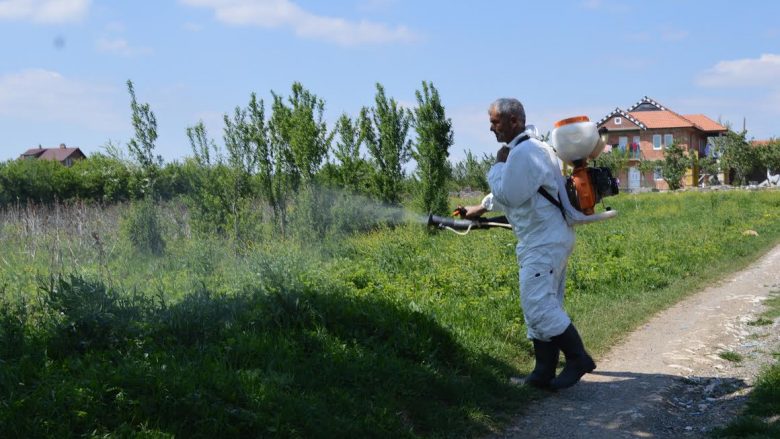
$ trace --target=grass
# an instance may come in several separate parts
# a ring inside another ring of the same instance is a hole
[[[514,235],[504,230],[475,231],[466,236],[431,232],[418,225],[382,228],[352,236],[326,238],[323,244],[262,234],[252,241],[240,242],[192,232],[186,211],[175,204],[158,208],[165,247],[160,255],[140,255],[119,225],[127,215],[126,207],[99,208],[82,206],[7,211],[0,215],[0,293],[0,437],[122,436],[249,437],[477,437],[497,429],[534,397],[526,388],[511,385],[508,377],[526,373],[532,366],[532,351],[519,307]],[[610,204],[621,213],[617,220],[577,228],[578,243],[569,265],[567,307],[591,351],[599,354],[655,313],[727,272],[747,264],[780,239],[780,191],[646,194],[615,196]],[[758,236],[743,236],[745,229],[757,230]]]
[[[723,359],[731,362],[738,363],[742,361],[743,359],[742,355],[738,353],[731,351],[726,351],[718,353],[718,356]]]

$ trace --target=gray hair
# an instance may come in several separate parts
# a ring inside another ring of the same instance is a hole
[[[499,98],[490,105],[489,112],[494,112],[501,116],[507,116],[512,115],[516,116],[519,122],[524,126],[526,121],[526,117],[524,108],[521,102],[514,98]]]

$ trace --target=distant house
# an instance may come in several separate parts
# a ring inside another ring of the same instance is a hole
[[[77,147],[74,148],[68,147],[64,144],[60,144],[58,148],[44,148],[40,146],[36,148],[29,149],[20,156],[20,158],[27,159],[32,159],[55,160],[68,167],[72,166],[75,161],[85,159],[86,155]]]
[[[628,169],[620,175],[621,185],[630,190],[634,190],[643,187],[667,189],[668,185],[662,177],[660,167],[643,175],[638,166],[641,160],[663,160],[665,147],[674,143],[680,146],[690,154],[704,156],[710,153],[708,138],[719,136],[727,131],[725,127],[702,114],[681,115],[667,108],[651,98],[646,96],[626,110],[617,108],[597,122],[597,126],[609,129],[609,138],[607,142],[612,148],[629,152]],[[683,182],[687,186],[695,186],[698,182],[698,169],[690,169]]]

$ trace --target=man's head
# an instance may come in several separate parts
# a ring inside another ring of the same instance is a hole
[[[524,108],[519,100],[512,98],[500,98],[493,102],[489,108],[489,113],[491,125],[491,131],[495,133],[498,142],[509,142],[516,136],[524,131],[526,119]]]

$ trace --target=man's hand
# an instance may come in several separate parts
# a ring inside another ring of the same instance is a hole
[[[457,206],[453,213],[453,216],[459,216],[463,219],[474,219],[478,218],[488,210],[481,205],[473,205],[469,206]]]
[[[496,155],[496,163],[505,163],[509,154],[510,150],[507,146],[502,146],[498,151]]]

